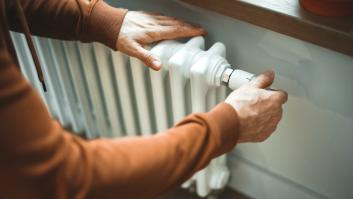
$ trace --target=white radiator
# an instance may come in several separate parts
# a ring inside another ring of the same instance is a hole
[[[157,72],[147,68],[143,63],[136,59],[111,50],[99,44],[84,44],[76,42],[63,42],[55,40],[34,37],[34,42],[41,61],[48,91],[44,93],[38,80],[34,66],[23,36],[13,32],[13,38],[21,66],[26,66],[21,68],[25,75],[39,91],[52,115],[64,125],[70,127],[75,133],[82,134],[89,138],[147,135],[163,131],[170,127],[191,112],[206,112],[226,97],[227,88],[221,85],[222,80],[226,82],[232,71],[227,74],[223,73],[230,66],[224,58],[226,49],[222,43],[215,43],[209,50],[204,51],[204,39],[200,37],[195,37],[184,43],[173,41],[163,41],[150,50],[162,60],[163,68]],[[225,155],[213,160],[209,166],[198,173],[182,186],[189,187],[195,183],[198,195],[206,196],[213,190],[223,189],[229,178],[229,171],[226,165]],[[236,87],[252,75],[246,72],[244,78],[237,82],[230,82]]]

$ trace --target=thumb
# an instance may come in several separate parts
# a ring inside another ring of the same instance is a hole
[[[275,74],[272,70],[267,70],[258,76],[253,80],[250,83],[250,85],[255,87],[257,88],[261,88],[263,89],[268,87],[271,86],[274,80]]]
[[[133,46],[133,49],[131,55],[137,58],[143,62],[144,62],[145,65],[157,71],[160,70],[162,64],[159,58],[155,56],[148,50],[147,50],[140,45],[140,44],[136,42]]]

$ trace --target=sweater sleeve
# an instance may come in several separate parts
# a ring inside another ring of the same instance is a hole
[[[45,106],[37,93],[14,66],[6,51],[2,50],[0,54],[0,195],[5,198],[25,198],[29,199],[54,198],[117,198],[152,198],[180,184],[193,174],[207,165],[211,159],[229,151],[233,149],[237,141],[238,133],[238,123],[237,115],[233,108],[223,102],[209,112],[190,115],[167,131],[152,136],[111,139],[100,139],[87,141],[67,132],[56,122],[51,118]]]
[[[79,40],[83,42],[94,42],[94,41],[102,43],[113,49],[116,49],[116,41],[125,15],[127,11],[126,9],[116,8],[109,5],[102,0],[19,0],[22,6],[31,32],[35,35],[68,40]],[[15,31],[22,32],[14,0],[6,0],[6,6],[10,29]]]

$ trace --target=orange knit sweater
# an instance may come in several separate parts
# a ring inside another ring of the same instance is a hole
[[[208,113],[199,113],[188,116],[166,132],[151,136],[113,139],[100,139],[88,141],[80,138],[64,130],[49,114],[38,94],[18,70],[15,52],[9,34],[9,30],[21,31],[12,0],[0,0],[0,154],[0,198],[8,199],[17,198],[21,199],[76,198],[153,198],[180,184],[208,164],[211,159],[232,150],[237,142],[238,132],[237,114],[232,107],[224,103],[220,104]],[[84,42],[98,41],[114,49],[119,30],[126,10],[112,7],[102,1],[92,0],[23,0],[22,3],[29,26],[33,34],[55,38],[70,40],[80,40]]]

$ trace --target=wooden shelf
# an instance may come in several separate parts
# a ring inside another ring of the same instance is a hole
[[[353,17],[327,17],[317,16],[306,11],[300,6],[298,0],[230,0],[180,0],[183,2],[209,10],[217,12],[227,16],[259,26],[280,33],[330,49],[352,56],[353,56]]]

